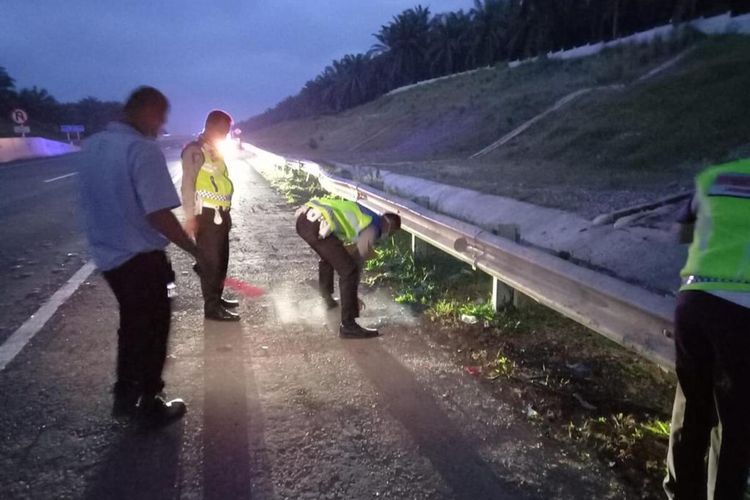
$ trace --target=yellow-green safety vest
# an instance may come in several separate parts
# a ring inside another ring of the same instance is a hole
[[[196,182],[196,198],[202,206],[216,207],[227,209],[231,208],[231,202],[234,189],[233,184],[228,175],[228,170],[223,157],[208,144],[201,144],[201,148],[204,158],[204,162],[199,171]]]
[[[354,243],[360,232],[372,223],[372,217],[364,213],[356,202],[323,197],[325,198],[315,198],[306,203],[306,206],[318,209],[332,230],[332,234],[347,244]]]
[[[750,292],[750,158],[709,168],[696,177],[696,193],[698,204],[698,214],[693,240],[690,247],[687,262],[681,273],[683,284],[680,290],[729,291]]]

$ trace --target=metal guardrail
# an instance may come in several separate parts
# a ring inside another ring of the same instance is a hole
[[[378,212],[393,212],[401,215],[403,228],[420,239],[485,272],[542,304],[574,320],[667,369],[674,370],[674,347],[672,339],[674,299],[656,294],[617,279],[577,265],[540,250],[528,247],[497,236],[476,226],[433,212],[414,203],[352,181],[331,175],[313,163],[286,160],[279,168],[299,169],[318,178],[323,188],[336,195],[356,201]]]

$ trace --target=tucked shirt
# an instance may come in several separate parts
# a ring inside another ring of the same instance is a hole
[[[79,173],[80,196],[85,226],[92,257],[98,268],[104,271],[118,267],[140,253],[164,249],[169,241],[148,222],[147,215],[165,209],[173,209],[181,204],[169,173],[165,158],[156,142],[144,136],[131,126],[118,122],[112,122],[104,131],[90,137],[84,144]]]

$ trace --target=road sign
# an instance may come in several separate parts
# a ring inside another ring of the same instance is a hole
[[[19,108],[12,110],[11,115],[12,120],[19,125],[22,125],[28,121],[28,114],[22,109]]]
[[[13,131],[17,134],[21,134],[23,138],[26,134],[30,133],[30,127],[26,126],[15,126]]]
[[[68,142],[71,142],[71,133],[75,133],[79,142],[80,140],[80,133],[84,131],[85,127],[82,125],[61,125],[60,128],[61,132],[66,133],[67,135]]]
[[[61,132],[66,133],[79,133],[84,132],[85,128],[83,125],[61,125],[60,128]]]

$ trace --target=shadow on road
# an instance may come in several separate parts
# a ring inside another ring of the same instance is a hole
[[[476,450],[479,442],[460,432],[434,399],[415,379],[411,372],[382,347],[377,341],[350,340],[343,343],[348,353],[377,390],[390,413],[404,426],[418,446],[422,454],[428,459],[454,493],[456,499],[491,499],[498,500],[531,498],[523,493],[514,485],[498,477],[492,467],[483,460]]]
[[[159,430],[144,431],[135,426],[124,428],[119,440],[115,442],[101,470],[89,484],[84,497],[88,500],[131,500],[135,498],[145,500],[166,500],[179,498],[179,457],[182,444],[183,424],[181,421]]]
[[[245,368],[248,360],[241,323],[219,323],[206,321],[204,325],[205,338],[204,343],[204,379],[205,394],[204,398],[203,459],[203,488],[205,500],[220,500],[246,498],[260,499],[273,497],[273,486],[271,482],[270,463],[265,446],[263,417],[253,371]]]

